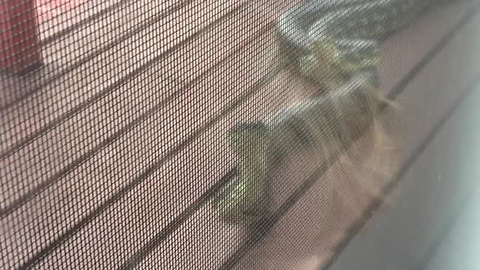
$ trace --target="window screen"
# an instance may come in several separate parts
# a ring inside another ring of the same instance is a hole
[[[307,1],[145,0],[0,0],[0,224],[0,269],[331,269],[359,234],[375,228],[370,221],[393,211],[406,200],[402,180],[457,105],[474,86],[480,71],[478,64],[478,0],[311,0]],[[356,259],[365,262],[397,258],[403,269],[413,269],[430,242],[429,228],[422,233],[411,230],[398,249],[423,240],[409,252],[374,253]],[[422,213],[440,218],[444,216],[424,208]]]

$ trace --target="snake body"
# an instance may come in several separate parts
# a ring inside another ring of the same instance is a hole
[[[380,103],[373,102],[376,98],[377,75],[376,66],[380,58],[379,43],[389,35],[407,25],[416,18],[428,7],[447,0],[318,0],[299,4],[286,12],[278,19],[277,26],[281,48],[295,71],[317,83],[326,93],[281,110],[263,122],[238,124],[229,132],[230,144],[238,156],[238,171],[237,178],[215,198],[214,206],[222,218],[229,222],[255,221],[265,216],[269,210],[269,191],[268,172],[279,160],[293,150],[308,147],[314,147],[332,140],[347,139],[373,121],[373,112]]]

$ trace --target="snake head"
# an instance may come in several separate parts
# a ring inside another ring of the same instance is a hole
[[[264,123],[260,122],[253,122],[251,123],[244,123],[236,124],[229,132],[229,140],[230,144],[234,151],[238,153],[248,151],[255,151],[260,150],[265,151],[265,148],[268,144],[268,127]]]
[[[253,223],[265,217],[268,210],[268,199],[264,193],[261,198],[258,196],[260,193],[248,187],[246,181],[240,176],[238,175],[227,184],[215,197],[212,203],[213,207],[218,214],[220,219],[228,223],[234,224]]]
[[[265,182],[266,176],[266,163],[268,140],[268,129],[266,125],[262,123],[242,123],[234,126],[229,133],[229,140],[232,148],[236,153],[238,160],[237,172],[236,177],[229,182],[226,187],[218,193],[213,202],[213,207],[219,215],[221,219],[229,223],[252,222],[263,217],[268,207],[268,200],[267,187]]]

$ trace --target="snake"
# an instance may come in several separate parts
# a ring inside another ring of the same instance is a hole
[[[276,30],[281,52],[286,60],[290,69],[298,75],[314,82],[319,90],[319,94],[304,101],[299,102],[278,111],[263,121],[236,124],[229,130],[228,137],[229,144],[238,159],[236,177],[215,196],[213,205],[220,218],[229,223],[256,222],[272,213],[270,172],[280,160],[293,151],[317,147],[332,141],[347,140],[372,123],[375,110],[382,102],[378,97],[379,78],[377,65],[381,58],[380,44],[394,33],[409,25],[430,7],[450,0],[315,0],[300,3],[279,16],[276,23]]]

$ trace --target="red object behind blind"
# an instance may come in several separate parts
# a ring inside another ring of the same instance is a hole
[[[35,0],[0,0],[0,68],[8,70],[17,73],[24,73],[39,67],[42,63],[40,40],[38,33],[38,23],[36,17]]]

